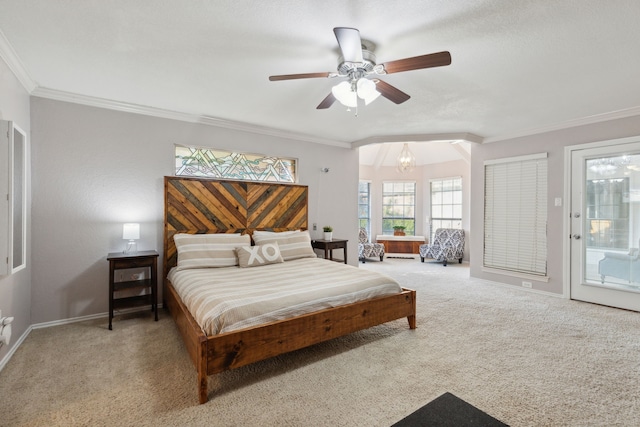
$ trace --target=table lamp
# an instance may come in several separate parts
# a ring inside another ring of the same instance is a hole
[[[123,226],[123,239],[128,240],[127,244],[125,248],[124,253],[131,254],[137,253],[137,245],[136,240],[140,238],[140,225],[137,223],[125,223]]]

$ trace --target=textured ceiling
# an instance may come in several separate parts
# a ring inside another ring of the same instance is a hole
[[[91,97],[155,108],[263,128],[286,131],[336,143],[357,146],[375,140],[430,140],[430,135],[471,134],[490,141],[571,125],[611,114],[637,114],[640,110],[640,0],[502,0],[308,1],[291,0],[251,1],[66,0],[0,0],[0,29],[4,35],[3,57],[22,70],[26,80],[33,82],[32,94],[43,96]],[[445,50],[452,52],[451,66],[387,75],[384,80],[412,96],[410,100],[398,106],[383,98],[359,110],[358,116],[336,103],[329,110],[315,110],[336,82],[335,78],[269,82],[268,75],[331,71],[336,70],[338,51],[332,28],[338,26],[358,27],[363,38],[375,43],[378,63]]]

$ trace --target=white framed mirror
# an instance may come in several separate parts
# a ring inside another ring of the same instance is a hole
[[[14,124],[11,128],[12,134],[10,138],[10,161],[12,162],[10,180],[11,224],[10,228],[11,232],[11,238],[10,261],[11,272],[14,273],[26,267],[26,201],[27,141],[25,132]]]
[[[27,155],[28,149],[26,133],[12,121],[0,121],[0,169],[8,172],[0,177],[0,276],[15,273],[26,267],[26,221]]]

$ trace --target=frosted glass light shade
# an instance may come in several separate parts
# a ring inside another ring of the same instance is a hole
[[[339,102],[345,106],[350,107],[357,107],[357,97],[356,92],[353,91],[350,82],[344,81],[337,85],[332,88],[332,94]]]
[[[361,78],[356,81],[354,86],[352,82],[343,81],[332,88],[332,95],[343,105],[349,107],[357,107],[357,97],[363,99],[366,105],[377,99],[380,95],[376,88],[376,84],[372,81],[366,78]]]
[[[356,84],[357,88],[357,95],[365,101],[365,105],[368,105],[380,96],[380,92],[378,92],[376,88],[376,84],[371,80],[364,78],[360,78]]]

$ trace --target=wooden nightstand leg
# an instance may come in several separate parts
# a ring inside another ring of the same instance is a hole
[[[115,274],[113,266],[113,263],[110,262],[111,266],[110,265],[109,282],[109,315],[108,330],[112,330],[113,308],[113,300],[114,286]]]

